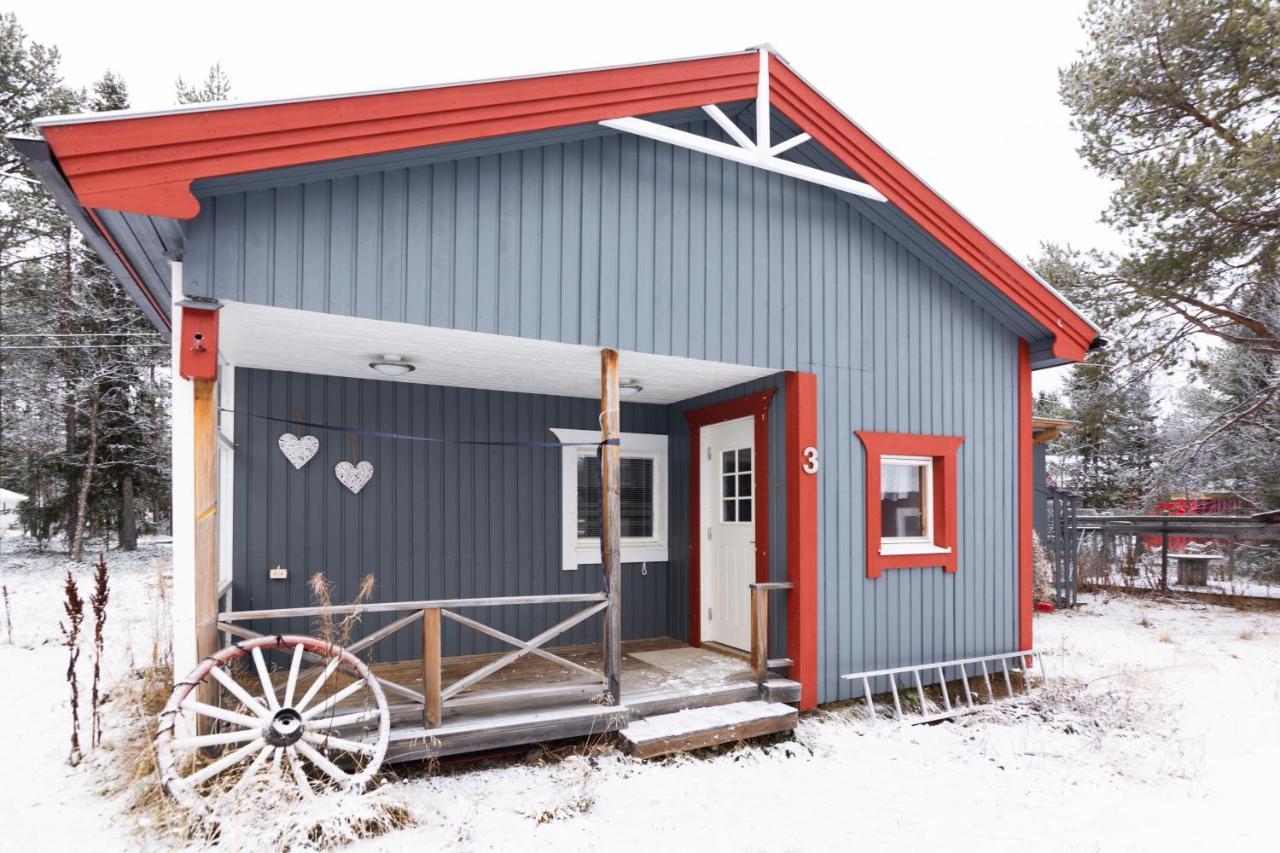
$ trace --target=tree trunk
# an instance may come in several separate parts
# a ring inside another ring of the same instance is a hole
[[[120,488],[121,511],[120,518],[119,542],[121,550],[130,551],[137,551],[137,522],[134,501],[134,486],[132,474],[127,472],[122,477]]]
[[[95,388],[94,397],[89,409],[88,430],[88,446],[85,465],[76,502],[74,525],[70,558],[76,562],[82,562],[89,494],[96,463],[97,437],[97,422],[99,406]]]

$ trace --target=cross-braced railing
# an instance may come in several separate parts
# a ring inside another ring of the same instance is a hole
[[[235,623],[246,621],[338,616],[409,611],[406,615],[346,646],[346,652],[357,654],[413,624],[422,624],[422,693],[375,674],[370,676],[385,690],[421,704],[426,728],[440,727],[446,706],[458,701],[464,692],[527,655],[532,654],[587,677],[600,685],[602,693],[608,692],[606,673],[583,665],[544,648],[547,643],[587,619],[608,609],[611,603],[604,593],[524,596],[377,603],[226,612],[219,614],[218,630],[246,640],[265,636]],[[446,686],[442,682],[441,629],[445,618],[516,648]],[[583,603],[587,606],[528,640],[524,640],[456,612],[460,609],[523,605],[558,605]],[[322,656],[308,651],[303,654],[310,661],[323,664],[328,661]],[[580,683],[563,687],[563,693],[582,693]],[[543,698],[550,692],[544,689],[538,692]]]

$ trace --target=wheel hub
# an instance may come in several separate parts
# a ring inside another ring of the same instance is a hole
[[[294,708],[282,708],[276,712],[263,733],[263,739],[269,744],[276,747],[287,747],[292,745],[301,738],[304,729],[302,717]]]

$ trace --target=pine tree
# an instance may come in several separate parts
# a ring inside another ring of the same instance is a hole
[[[177,102],[181,104],[212,102],[231,100],[232,95],[230,79],[223,69],[220,62],[216,62],[209,70],[204,80],[195,86],[186,84],[182,78],[178,78],[175,85]]]
[[[28,531],[43,543],[60,531],[67,539],[73,559],[81,559],[88,536],[118,529],[129,545],[136,541],[135,502],[167,500],[167,430],[164,426],[166,346],[126,294],[6,141],[0,187],[0,354],[0,482],[29,496],[19,513]],[[60,81],[57,52],[29,42],[15,18],[0,16],[0,53],[8,73],[0,76],[0,124],[6,133],[31,133],[31,121],[40,115],[89,109],[120,109],[128,106],[127,90],[121,77],[109,72],[92,87],[92,94],[71,90]]]
[[[1077,366],[1064,384],[1066,415],[1078,424],[1060,439],[1057,452],[1070,458],[1068,487],[1082,494],[1082,505],[1097,509],[1140,509],[1151,500],[1156,464],[1157,426],[1150,385],[1145,376],[1121,374],[1113,368],[1110,356],[1104,352],[1091,355],[1086,363]]]
[[[1129,248],[1118,256],[1048,248],[1044,262],[1059,268],[1056,283],[1083,305],[1146,371],[1201,359],[1204,335],[1234,348],[1280,356],[1280,314],[1270,307],[1280,303],[1280,52],[1280,4],[1272,0],[1091,0],[1082,22],[1090,44],[1061,75],[1061,94],[1083,139],[1080,155],[1101,175],[1116,184],[1104,218],[1124,236]],[[1255,388],[1259,407],[1279,398],[1275,383]]]

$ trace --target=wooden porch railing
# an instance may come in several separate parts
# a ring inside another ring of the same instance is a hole
[[[239,638],[252,639],[263,635],[234,623],[255,620],[265,620],[374,613],[409,612],[344,648],[355,655],[415,623],[422,626],[422,693],[376,675],[372,676],[384,690],[422,704],[425,728],[441,726],[444,710],[462,693],[528,654],[533,654],[588,677],[600,686],[602,693],[609,692],[608,669],[594,670],[542,648],[545,644],[578,624],[611,607],[606,593],[518,596],[377,603],[226,612],[219,614],[218,630]],[[512,651],[446,686],[442,682],[441,628],[444,618],[515,647]],[[460,609],[524,605],[579,604],[589,605],[528,640],[523,640],[456,612]],[[603,660],[607,663],[611,622],[606,615]],[[304,656],[321,665],[329,663],[324,657],[307,651]],[[563,692],[582,693],[581,683],[562,687]],[[543,698],[557,689],[540,689],[539,694]]]
[[[763,698],[770,669],[792,667],[793,661],[788,658],[769,659],[768,655],[769,647],[769,617],[770,613],[769,596],[772,591],[790,591],[794,585],[789,582],[763,582],[750,584],[751,628],[751,664],[753,676]]]

